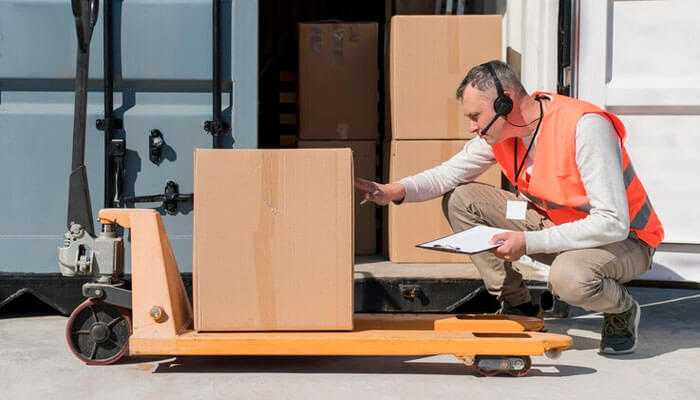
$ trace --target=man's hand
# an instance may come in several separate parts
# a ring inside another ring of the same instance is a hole
[[[494,235],[489,243],[493,244],[502,243],[499,247],[493,250],[493,253],[499,258],[509,261],[516,261],[526,254],[526,244],[524,232],[514,231],[506,232]]]
[[[370,181],[360,178],[355,178],[355,188],[361,192],[363,197],[363,202],[367,201],[371,201],[378,205],[384,206],[385,205],[392,201],[400,201],[404,199],[405,195],[405,188],[399,183],[382,184]]]

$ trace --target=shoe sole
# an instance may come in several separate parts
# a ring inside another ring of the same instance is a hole
[[[635,325],[635,341],[633,346],[631,349],[620,351],[616,351],[611,348],[605,348],[600,351],[601,354],[610,355],[623,355],[633,353],[636,349],[638,341],[638,334],[639,336],[638,329],[640,320],[641,312],[641,307],[638,302],[634,301],[634,305],[636,308],[636,314],[634,323]]]

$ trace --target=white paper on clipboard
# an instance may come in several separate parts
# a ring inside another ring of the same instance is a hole
[[[496,228],[480,225],[478,225],[472,228],[443,238],[417,245],[417,247],[427,249],[454,252],[468,254],[474,254],[486,251],[497,247],[501,244],[489,244],[491,238],[498,233],[509,232],[505,229]]]

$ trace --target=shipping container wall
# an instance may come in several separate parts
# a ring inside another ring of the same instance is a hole
[[[576,59],[573,83],[577,97],[603,106],[620,117],[627,130],[626,145],[636,174],[643,183],[650,201],[664,228],[664,240],[655,253],[652,269],[641,279],[681,282],[700,282],[700,215],[696,210],[696,200],[700,194],[700,187],[697,183],[697,149],[700,145],[700,74],[698,68],[700,60],[696,39],[700,34],[697,16],[700,12],[700,3],[693,1],[672,0],[664,2],[615,1],[601,2],[574,1],[574,22],[578,28],[577,45],[574,50]],[[601,25],[600,21],[607,21],[607,25]]]
[[[557,88],[557,39],[559,0],[497,0],[484,3],[484,14],[498,14],[503,15],[503,48],[504,58],[513,69],[520,74],[520,78],[523,84],[528,91],[540,90],[556,92]]]
[[[0,272],[56,273],[57,269],[56,251],[66,227],[68,180],[71,158],[76,47],[75,25],[69,0],[0,0],[0,200]],[[213,137],[204,133],[203,123],[212,118],[212,2],[203,0],[130,0],[99,3],[113,5],[115,94],[114,105],[116,116],[123,118],[123,128],[115,131],[115,137],[126,139],[123,197],[162,194],[168,180],[177,182],[181,193],[192,193],[193,148],[211,148]],[[225,147],[257,148],[258,0],[233,0],[222,2],[223,91],[222,104],[225,119],[232,127],[232,134],[224,140]],[[103,117],[103,9],[92,37],[87,122],[86,161],[94,216],[104,203],[104,133],[96,129],[96,120]],[[182,203],[177,215],[162,215],[182,272],[191,271],[192,249],[192,205]],[[155,128],[162,133],[165,143],[162,161],[156,164],[149,159],[149,134]],[[135,206],[157,208],[158,202]]]
[[[693,42],[699,31],[695,19],[700,6],[697,2],[678,0],[664,3],[619,1],[497,0],[487,5],[484,12],[504,14],[504,55],[509,64],[518,71],[526,89],[556,91],[558,68],[557,62],[558,30],[565,28],[558,25],[559,6],[569,7],[572,15],[573,32],[570,51],[573,55],[571,81],[574,96],[594,103],[618,115],[627,127],[626,145],[638,173],[665,228],[665,239],[655,254],[652,269],[639,280],[682,282],[700,282],[700,271],[697,267],[700,253],[700,237],[697,233],[698,217],[690,211],[698,192],[694,179],[694,150],[700,142],[697,135],[698,95],[698,53],[687,50],[696,48]],[[675,26],[672,30],[664,29],[669,25]],[[669,71],[668,65],[678,66]]]

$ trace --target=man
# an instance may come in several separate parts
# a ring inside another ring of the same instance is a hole
[[[549,285],[553,293],[564,302],[604,314],[600,352],[608,354],[632,353],[636,347],[640,310],[639,305],[622,285],[650,269],[653,251],[663,239],[663,229],[633,168],[624,145],[625,128],[617,117],[589,103],[560,95],[543,93],[528,94],[512,70],[501,61],[492,61],[471,69],[457,89],[456,96],[462,101],[464,114],[470,122],[470,131],[478,136],[466,144],[463,150],[439,166],[390,184],[358,182],[358,188],[366,190],[365,198],[379,204],[423,201],[445,195],[443,202],[445,213],[453,230],[457,232],[482,224],[510,230],[493,237],[492,242],[501,244],[495,250],[474,255],[472,259],[490,293],[498,297],[504,313],[541,316],[541,310],[533,304],[520,274],[510,264],[526,254],[550,264]],[[473,181],[495,162],[516,189],[516,194]]]

